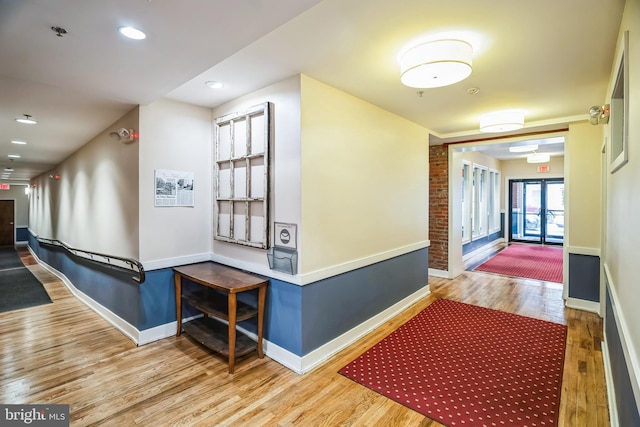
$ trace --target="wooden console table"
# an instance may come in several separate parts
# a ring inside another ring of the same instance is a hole
[[[210,349],[228,357],[229,373],[234,373],[236,355],[241,356],[256,349],[256,343],[242,333],[237,337],[236,323],[257,316],[257,350],[259,358],[264,358],[262,344],[265,297],[268,280],[256,276],[236,269],[212,262],[205,262],[173,268],[176,294],[177,326],[176,336],[180,336],[182,330]],[[195,320],[182,325],[182,305],[183,301],[203,312],[205,318]],[[237,301],[237,293],[249,291],[258,288],[258,308]],[[206,287],[201,291],[182,295],[182,277]],[[223,323],[210,318],[227,320],[228,328]],[[213,289],[220,292],[210,291]]]

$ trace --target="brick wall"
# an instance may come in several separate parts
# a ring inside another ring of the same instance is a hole
[[[448,271],[448,150],[447,146],[441,145],[429,147],[429,238],[430,242],[429,255],[429,268]]]

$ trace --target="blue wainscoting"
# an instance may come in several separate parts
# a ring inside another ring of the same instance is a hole
[[[425,287],[428,283],[428,247],[381,262],[307,285],[302,288],[302,355],[305,355],[376,315],[404,298]]]
[[[271,278],[267,293],[264,336],[268,341],[298,356],[303,356],[336,338],[395,304],[428,284],[428,247],[416,251],[303,286]],[[131,274],[74,256],[59,247],[40,244],[30,232],[28,236],[29,245],[39,259],[65,275],[77,289],[140,331],[171,323],[176,321],[175,291],[172,267],[147,272],[145,283],[139,284],[131,280]],[[256,292],[243,294],[238,298],[254,304],[257,297]],[[255,321],[249,320],[240,325],[255,334],[256,328]],[[184,318],[198,313],[185,307]],[[198,286],[185,279],[184,286]]]
[[[498,231],[496,232],[481,238],[474,240],[463,245],[462,250],[463,256],[473,251],[491,243],[503,236],[503,231]]]
[[[16,242],[27,242],[29,239],[30,233],[28,229],[28,227],[16,227]]]
[[[75,288],[140,331],[172,322],[176,320],[175,299],[175,289],[171,269],[148,272],[145,283],[139,284],[132,279],[132,273],[87,260],[70,254],[61,247],[48,245],[41,245],[34,236],[29,233],[29,245],[40,260],[65,275]]]
[[[270,342],[298,356],[304,356],[378,314],[406,297],[428,285],[428,248],[419,250],[303,286],[293,284],[271,278],[267,294],[264,336]],[[254,322],[248,321],[241,324],[245,329],[255,333],[256,329]]]
[[[569,276],[568,297],[587,301],[596,302],[600,302],[600,260],[599,256],[570,253],[568,260]]]
[[[615,403],[618,417],[618,425],[623,426],[640,426],[640,416],[634,395],[633,387],[631,383],[629,369],[628,371],[620,335],[615,318],[615,311],[613,306],[608,283],[607,282],[605,325],[605,340],[610,364],[610,368],[616,399]]]

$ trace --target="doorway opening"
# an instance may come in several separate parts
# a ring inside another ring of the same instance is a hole
[[[509,180],[509,241],[562,245],[564,241],[564,179],[558,178],[554,179],[517,179]]]

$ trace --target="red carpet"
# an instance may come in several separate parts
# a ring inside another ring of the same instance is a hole
[[[561,247],[549,247],[512,244],[484,263],[474,269],[476,271],[481,271],[511,276],[528,278],[559,283],[563,283],[563,251]]]
[[[439,299],[362,355],[339,371],[343,375],[397,402],[450,427],[513,426],[557,426],[567,328],[563,325],[443,299]]]

